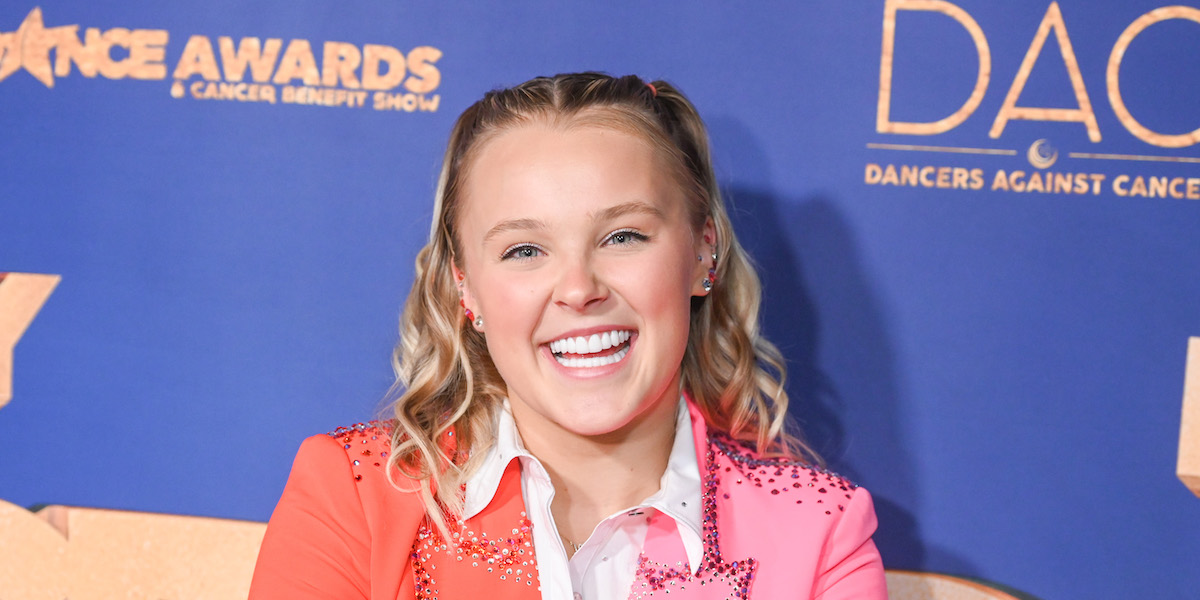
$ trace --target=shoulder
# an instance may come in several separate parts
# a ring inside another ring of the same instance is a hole
[[[861,488],[849,479],[818,465],[785,457],[764,457],[745,444],[723,433],[709,431],[708,484],[719,489],[725,498],[734,495],[764,503],[775,509],[790,507],[789,514],[808,514],[832,516],[845,512],[847,506]],[[860,495],[866,495],[864,489]]]
[[[338,428],[326,434],[313,436],[306,440],[302,446],[301,453],[305,452],[305,447],[312,447],[314,451],[329,454],[329,459],[341,458],[349,469],[353,480],[360,482],[367,478],[387,480],[386,471],[388,459],[391,453],[394,430],[388,422],[372,421]]]
[[[325,513],[335,520],[345,517],[356,521],[364,519],[372,527],[387,514],[405,513],[418,518],[425,513],[419,495],[419,484],[396,470],[388,477],[389,459],[391,454],[393,429],[385,423],[371,422],[338,428],[328,433],[311,436],[302,443],[294,461],[279,507],[287,505],[300,508],[302,512]]]
[[[397,496],[414,496],[418,486],[414,481],[411,492],[406,492],[404,484],[411,480],[396,471],[390,479],[387,473],[388,461],[392,451],[393,429],[385,422],[366,422],[338,428],[325,434],[313,435],[302,442],[294,461],[288,485],[321,490],[323,494],[339,494],[344,497],[353,497],[365,506],[381,502],[388,503],[400,500]]]
[[[847,478],[809,462],[777,457],[764,457],[729,436],[710,432],[707,468],[705,475],[706,511],[711,507],[713,528],[720,522],[722,551],[734,557],[753,556],[761,563],[754,588],[791,593],[801,580],[800,589],[814,589],[813,597],[840,598],[885,598],[881,560],[872,540],[877,522],[870,493]]]
[[[397,488],[386,476],[387,462],[391,449],[391,429],[382,423],[363,423],[307,438],[300,446],[287,483],[265,531],[251,590],[251,598],[308,598],[318,589],[329,597],[368,597],[369,590],[393,580],[399,588],[404,565],[424,513],[418,494]],[[380,574],[373,569],[376,563],[402,566]],[[394,480],[403,484],[402,476]]]

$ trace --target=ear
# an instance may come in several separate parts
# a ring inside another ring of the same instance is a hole
[[[464,281],[465,277],[464,272],[459,268],[455,262],[451,261],[450,265],[452,273],[452,277],[457,284]]]
[[[695,248],[696,254],[699,258],[695,266],[693,278],[693,296],[707,296],[711,290],[704,290],[703,283],[710,278],[710,271],[716,268],[716,262],[713,258],[717,245],[717,241],[715,225],[711,217],[708,217],[699,233],[695,239]]]

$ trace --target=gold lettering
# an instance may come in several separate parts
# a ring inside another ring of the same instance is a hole
[[[439,49],[429,46],[421,46],[412,49],[408,55],[407,64],[410,76],[404,83],[405,88],[414,93],[422,94],[431,92],[440,85],[440,72],[433,64],[441,58],[442,53]]]
[[[932,178],[936,169],[932,166],[927,166],[920,169],[920,183],[925,187],[934,187],[935,182]]]
[[[422,94],[418,96],[418,109],[425,112],[436,112],[440,104],[440,94],[436,94],[429,96]]]
[[[951,167],[941,167],[937,169],[936,182],[936,187],[941,188],[948,188],[951,184]]]
[[[405,56],[393,47],[380,45],[368,44],[363,47],[363,64],[362,87],[371,90],[389,90],[399,85],[406,75]],[[386,64],[386,72],[380,73],[381,64]]]
[[[878,164],[868,163],[865,169],[865,176],[864,180],[866,184],[873,185],[877,184],[881,181],[882,175],[882,169]]]
[[[81,43],[77,36],[78,26],[71,26],[71,35],[64,35],[56,49],[56,56],[54,74],[60,77],[70,75],[72,61],[76,64],[81,74],[93,79],[99,71],[99,49],[103,43],[99,29],[93,28],[87,29],[85,33],[86,42]]]
[[[111,55],[111,50],[114,45],[128,49],[130,45],[131,33],[129,29],[123,28],[113,28],[104,32],[101,37],[103,44],[97,55],[99,62],[99,73],[109,79],[120,79],[125,77],[128,72],[128,64],[124,61],[113,61]]]
[[[968,169],[956,167],[953,170],[953,187],[956,189],[968,189],[968,182],[969,174]]]
[[[1135,176],[1129,191],[1130,196],[1134,196],[1147,197],[1147,190],[1145,181],[1142,176]]]
[[[1037,191],[1038,192],[1044,192],[1046,190],[1041,173],[1035,171],[1035,172],[1030,173],[1028,181],[1026,185],[1026,191],[1031,192]]]
[[[310,43],[306,40],[300,39],[293,39],[286,49],[273,79],[275,84],[287,84],[298,78],[302,80],[305,85],[315,86],[320,84],[320,75],[312,52]]]
[[[896,169],[893,165],[889,164],[884,171],[882,179],[882,183],[885,185],[898,185],[898,181]]]
[[[1010,187],[1016,192],[1024,192],[1026,185],[1024,181],[1025,173],[1026,172],[1018,170],[1011,173],[1009,180]]]
[[[988,135],[994,139],[1000,136],[1009,120],[1014,119],[1067,122],[1081,122],[1085,124],[1091,142],[1100,142],[1101,135],[1067,31],[1057,2],[1052,1],[1029,48]],[[1039,56],[1051,29],[1055,32],[1063,61],[1066,66],[1079,109],[1017,107],[1016,103]]]
[[[1166,197],[1167,195],[1167,191],[1168,177],[1150,177],[1148,183],[1148,195],[1153,198]]]
[[[1094,173],[1087,176],[1092,180],[1093,186],[1093,195],[1099,195],[1101,189],[1101,185],[1104,180],[1107,176],[1103,174]]]
[[[990,50],[985,36],[978,24],[968,13],[956,5],[942,0],[887,0],[885,7],[878,104],[877,109],[877,132],[884,133],[919,135],[935,135],[957,127],[974,112],[982,101],[990,79],[991,65]],[[898,10],[915,10],[938,12],[954,19],[966,29],[974,42],[979,61],[976,82],[971,94],[963,105],[951,115],[934,122],[894,122],[890,120],[890,105],[892,85],[896,14]]]
[[[264,47],[259,39],[254,37],[242,38],[235,52],[232,39],[226,36],[217,38],[226,80],[235,82],[243,80],[247,67],[249,67],[253,81],[263,83],[270,80],[272,70],[282,48],[282,40],[277,38],[268,39]]]
[[[335,88],[340,80],[345,88],[356,89],[361,86],[355,72],[363,60],[358,48],[352,44],[340,42],[326,42],[324,46],[322,81],[322,85]]]
[[[978,190],[982,188],[984,184],[983,177],[983,172],[981,168],[970,169],[970,189],[974,190]]]
[[[1081,173],[1075,175],[1074,182],[1073,193],[1080,194],[1086,193],[1088,189],[1088,185],[1087,178]]]
[[[1072,178],[1071,174],[1065,173],[1052,173],[1053,186],[1047,185],[1047,189],[1051,189],[1056,193],[1071,193],[1072,189]]]
[[[1183,199],[1184,197],[1183,191],[1177,188],[1181,187],[1184,183],[1184,178],[1180,177],[1176,177],[1170,180],[1169,194],[1172,198],[1179,199]]]
[[[1187,195],[1186,193],[1187,199],[1200,200],[1200,178],[1187,178]]]
[[[1200,142],[1200,128],[1184,134],[1170,135],[1155,132],[1145,127],[1132,116],[1125,104],[1121,95],[1119,81],[1119,73],[1122,59],[1130,43],[1144,30],[1151,25],[1167,19],[1184,19],[1200,23],[1200,9],[1182,6],[1169,6],[1153,10],[1134,20],[1119,37],[1113,48],[1108,61],[1106,82],[1109,101],[1119,120],[1125,128],[1137,138],[1152,145],[1167,148],[1180,148],[1190,146]]]
[[[916,166],[902,165],[900,172],[900,185],[910,186],[914,186],[918,185],[918,178],[919,168]]]
[[[173,74],[173,78],[182,80],[187,79],[196,74],[200,74],[205,80],[214,81],[221,79],[210,39],[203,35],[193,35],[189,39],[177,64]]]
[[[130,36],[130,54],[128,60],[128,76],[135,79],[150,80],[160,80],[166,78],[165,51],[169,35],[166,30],[134,30]]]
[[[1002,190],[1003,191],[1009,191],[1010,187],[1008,181],[1005,171],[1001,169],[996,171],[991,188],[992,191]]]
[[[1128,175],[1118,175],[1113,181],[1112,187],[1115,194],[1122,197],[1129,196],[1129,191],[1123,187],[1130,179]]]

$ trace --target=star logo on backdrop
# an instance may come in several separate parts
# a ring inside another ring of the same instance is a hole
[[[35,6],[25,18],[16,31],[0,33],[0,82],[22,68],[49,88],[54,87],[54,77],[50,57],[50,50],[54,48],[64,35],[73,35],[78,26],[62,26],[51,28],[45,28],[41,8]]]

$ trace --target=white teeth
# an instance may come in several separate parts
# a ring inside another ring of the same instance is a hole
[[[628,354],[629,348],[624,348],[619,351],[611,355],[600,357],[566,358],[555,355],[556,360],[562,365],[566,367],[581,368],[592,368],[604,366],[616,363],[620,361]]]
[[[552,352],[556,354],[594,354],[621,344],[630,339],[631,331],[613,330],[585,337],[569,337],[553,341],[549,345]]]

